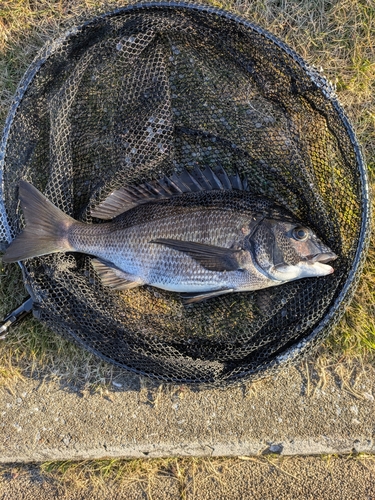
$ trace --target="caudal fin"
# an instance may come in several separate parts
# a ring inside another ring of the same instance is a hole
[[[33,186],[25,181],[20,181],[19,188],[19,196],[26,223],[25,229],[11,242],[2,259],[5,262],[15,262],[51,253],[62,252],[74,250],[69,243],[67,236],[67,232],[72,225],[76,223],[74,219],[64,213],[54,205],[41,193]]]

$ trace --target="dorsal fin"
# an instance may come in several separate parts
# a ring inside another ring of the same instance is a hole
[[[174,173],[170,176],[156,181],[150,181],[137,186],[127,186],[114,191],[100,204],[91,211],[91,216],[102,219],[111,219],[132,208],[138,205],[158,200],[174,197],[183,193],[216,190],[247,190],[247,181],[241,179],[238,173],[228,176],[223,167],[219,167],[213,171],[210,167],[206,166],[203,171],[199,167],[195,167],[191,172],[185,169],[179,174]]]

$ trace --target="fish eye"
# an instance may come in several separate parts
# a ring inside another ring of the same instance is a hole
[[[296,227],[295,229],[294,227],[292,234],[293,238],[299,241],[304,241],[308,239],[309,233],[307,229],[303,227]]]

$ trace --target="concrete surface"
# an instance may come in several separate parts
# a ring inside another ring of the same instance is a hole
[[[111,457],[133,458],[138,457],[193,456],[256,456],[268,453],[284,455],[305,455],[360,452],[375,453],[374,431],[375,427],[375,377],[373,368],[325,369],[320,373],[304,364],[299,367],[287,369],[275,378],[224,390],[217,389],[193,391],[186,387],[154,386],[135,376],[126,374],[117,379],[111,390],[91,393],[73,385],[63,385],[58,381],[26,379],[0,389],[0,462],[9,463]]]

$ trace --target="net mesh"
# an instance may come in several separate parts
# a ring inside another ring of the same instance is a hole
[[[176,294],[146,286],[120,293],[103,288],[85,254],[56,254],[29,260],[22,265],[26,286],[35,301],[34,314],[56,332],[74,340],[106,360],[139,373],[174,382],[220,384],[246,377],[258,377],[294,360],[313,347],[329,332],[355,289],[369,237],[367,182],[363,163],[354,135],[329,84],[284,44],[264,30],[230,14],[196,4],[158,3],[127,7],[94,20],[45,46],[22,80],[7,122],[0,153],[2,184],[0,237],[8,241],[22,229],[23,221],[18,202],[18,183],[21,178],[32,183],[63,211],[79,220],[91,222],[89,209],[105,199],[111,191],[127,184],[135,185],[198,166],[222,167],[229,173],[239,172],[248,179],[251,192],[277,201],[306,223],[338,256],[334,275],[294,282],[266,290],[226,295],[185,308]]]

